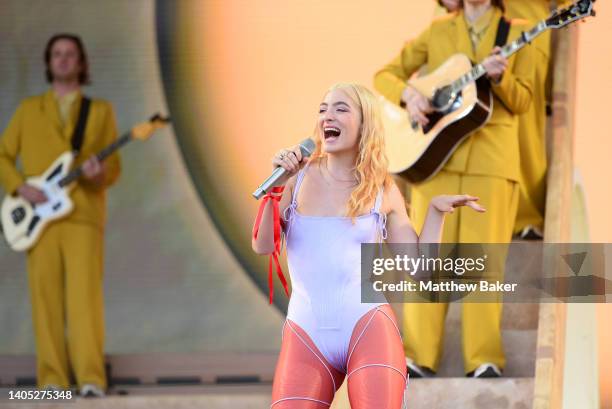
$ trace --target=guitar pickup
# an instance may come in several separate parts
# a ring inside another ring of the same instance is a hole
[[[40,221],[40,216],[37,215],[33,217],[28,227],[27,235],[29,236],[32,232],[36,226]]]
[[[22,221],[24,220],[26,213],[24,208],[22,207],[18,207],[11,212],[11,216],[13,223],[18,224]]]

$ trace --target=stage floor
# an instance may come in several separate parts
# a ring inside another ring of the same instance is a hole
[[[185,409],[189,408],[224,409],[262,409],[270,407],[271,384],[267,383],[257,384],[225,385],[145,386],[123,386],[112,388],[106,398],[98,399],[87,399],[77,398],[71,402],[41,403],[13,402],[6,399],[8,392],[8,388],[0,388],[0,409],[23,409],[28,408],[63,409]],[[492,408],[505,409],[530,407],[533,401],[534,378],[469,379],[465,378],[435,378],[411,380],[406,391],[407,407],[414,409],[425,409]],[[331,409],[350,409],[344,384],[334,402]]]

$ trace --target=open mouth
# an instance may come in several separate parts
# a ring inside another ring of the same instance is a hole
[[[324,137],[326,141],[334,140],[338,138],[341,132],[340,128],[334,127],[325,127],[324,130]]]

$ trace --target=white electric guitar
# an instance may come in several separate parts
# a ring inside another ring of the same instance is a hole
[[[10,248],[16,251],[24,251],[32,248],[45,228],[51,221],[59,219],[70,214],[74,206],[70,196],[70,191],[75,182],[83,173],[81,166],[71,170],[71,166],[74,160],[74,154],[68,151],[58,157],[42,176],[27,178],[26,183],[43,191],[47,198],[44,203],[33,205],[28,201],[17,195],[7,195],[3,201],[0,214],[4,236]],[[145,140],[149,138],[155,130],[165,126],[170,120],[157,114],[147,122],[137,125],[129,132],[123,135],[96,155],[98,159],[102,161],[123,146],[134,139]]]

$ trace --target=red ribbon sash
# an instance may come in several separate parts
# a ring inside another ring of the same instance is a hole
[[[269,291],[269,301],[271,305],[273,301],[274,286],[273,279],[273,262],[276,267],[277,274],[282,284],[286,294],[289,296],[288,286],[279,261],[281,242],[281,222],[279,205],[284,187],[274,187],[271,192],[267,193],[263,198],[255,221],[253,233],[253,238],[257,239],[264,210],[268,201],[272,200],[273,212],[273,227],[274,249],[273,253],[269,257],[268,281]]]

